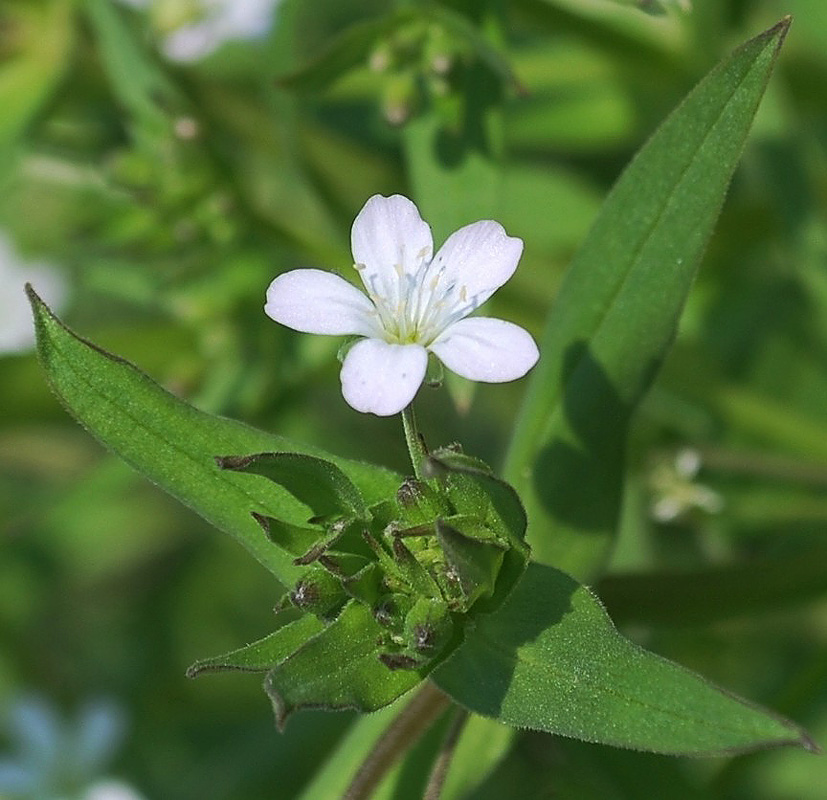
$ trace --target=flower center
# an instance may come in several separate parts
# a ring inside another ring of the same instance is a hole
[[[466,285],[460,283],[456,276],[448,276],[447,265],[439,254],[433,261],[429,257],[431,248],[423,248],[415,257],[415,269],[407,272],[401,263],[394,264],[392,273],[388,270],[383,276],[377,271],[367,274],[365,264],[355,264],[368,294],[374,305],[381,326],[389,343],[429,345],[452,323],[465,317],[479,306],[478,296],[469,297]]]

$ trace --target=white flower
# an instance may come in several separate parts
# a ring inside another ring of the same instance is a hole
[[[45,301],[53,308],[59,311],[65,300],[67,293],[65,283],[61,275],[49,265],[40,263],[27,264],[21,260],[11,241],[4,232],[0,230],[0,354],[24,352],[32,348],[35,342],[34,328],[29,304],[24,291],[25,283],[31,283]]]
[[[119,781],[111,780],[104,780],[96,783],[92,786],[88,788],[83,796],[83,800],[143,800],[143,797],[130,786]]]
[[[452,371],[471,380],[502,383],[524,376],[540,356],[535,342],[524,329],[503,320],[484,317],[466,318],[512,276],[522,253],[523,241],[507,235],[500,224],[489,219],[468,225],[453,233],[434,256],[431,229],[421,218],[415,205],[404,196],[371,196],[354,221],[351,234],[352,254],[367,295],[336,274],[314,269],[293,270],[277,277],[268,287],[265,313],[276,321],[300,332],[365,336],[348,350],[340,373],[344,398],[355,410],[386,416],[400,412],[412,401],[425,377],[429,350]]]
[[[163,38],[161,46],[164,53],[170,60],[182,62],[193,62],[208,56],[229,40],[258,38],[266,35],[272,26],[276,7],[282,0],[119,0],[123,3],[139,9],[148,9],[155,24]]]

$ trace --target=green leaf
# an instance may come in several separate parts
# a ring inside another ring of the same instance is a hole
[[[417,671],[404,669],[390,670],[377,659],[380,651],[377,641],[385,632],[365,606],[354,601],[349,603],[335,621],[271,671],[265,681],[265,689],[272,700],[279,728],[283,728],[290,714],[301,708],[352,709],[364,712],[374,711],[388,704],[420,682],[423,676]]]
[[[680,625],[707,624],[747,614],[772,613],[789,606],[814,601],[827,595],[827,547],[817,544],[797,553],[750,560],[736,565],[679,572],[635,575],[613,575],[603,579],[597,586],[597,591],[615,621],[651,625]]]
[[[527,508],[530,521],[529,542],[538,561],[553,564],[587,580],[603,565],[618,520],[624,469],[626,436],[632,411],[651,382],[674,336],[675,328],[790,20],[786,19],[735,51],[706,77],[663,124],[627,168],[612,191],[563,282],[541,341],[542,358],[534,371],[507,458],[505,478],[515,485]]]
[[[570,577],[550,567],[532,564],[505,603],[493,614],[479,616],[464,643],[432,676],[436,683],[457,702],[475,712],[517,727],[531,728],[582,740],[667,754],[707,755],[742,752],[764,747],[792,744],[815,750],[816,746],[797,725],[741,700],[683,668],[638,647],[619,635],[596,597]]]
[[[312,515],[312,510],[283,488],[262,477],[219,469],[215,461],[216,454],[255,454],[264,451],[301,452],[331,461],[358,487],[366,503],[374,503],[394,493],[401,477],[376,467],[345,460],[233,421],[203,413],[168,393],[128,362],[105,352],[71,332],[49,310],[29,286],[28,290],[35,317],[40,359],[56,394],[70,412],[102,443],[167,492],[178,498],[209,522],[234,537],[285,585],[291,585],[304,573],[288,553],[271,543],[252,513],[300,526]]]
[[[230,456],[218,457],[218,464],[223,468],[262,476],[285,488],[303,503],[311,508],[316,516],[324,516],[336,514],[348,514],[364,519],[369,515],[359,491],[341,470],[333,464],[321,458],[293,452],[273,452],[241,457]]]
[[[251,644],[222,655],[198,661],[187,669],[187,677],[191,678],[206,672],[229,670],[257,672],[266,672],[293,653],[310,638],[316,635],[324,629],[324,624],[315,616],[307,614]]]

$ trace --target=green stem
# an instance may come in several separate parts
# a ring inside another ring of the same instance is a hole
[[[462,731],[469,718],[469,713],[463,709],[457,708],[436,760],[434,764],[422,800],[440,800],[445,781]]]
[[[368,755],[343,796],[343,800],[366,800],[394,764],[450,705],[452,701],[430,682],[426,681],[420,690],[387,728],[384,734]]]
[[[412,403],[402,411],[403,424],[406,442],[408,448],[415,477],[419,479],[422,477],[422,466],[428,454],[423,438],[418,431]]]

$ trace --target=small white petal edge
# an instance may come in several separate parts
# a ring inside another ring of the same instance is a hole
[[[532,368],[539,358],[539,352],[536,344],[528,332],[515,324],[495,318],[474,317],[458,321],[445,330],[429,348],[451,371],[470,380],[486,382],[506,382],[520,378]]]
[[[414,398],[425,377],[427,365],[427,352],[423,347],[414,344],[408,345],[391,344],[377,339],[364,339],[353,346],[346,355],[341,372],[342,393],[345,399],[355,410],[380,416],[388,416],[401,412]]]
[[[284,273],[273,280],[267,290],[267,299],[264,309],[266,314],[274,320],[297,331],[330,335],[353,335],[376,336],[380,330],[377,324],[373,304],[361,291],[338,275],[318,269],[299,269]]]

